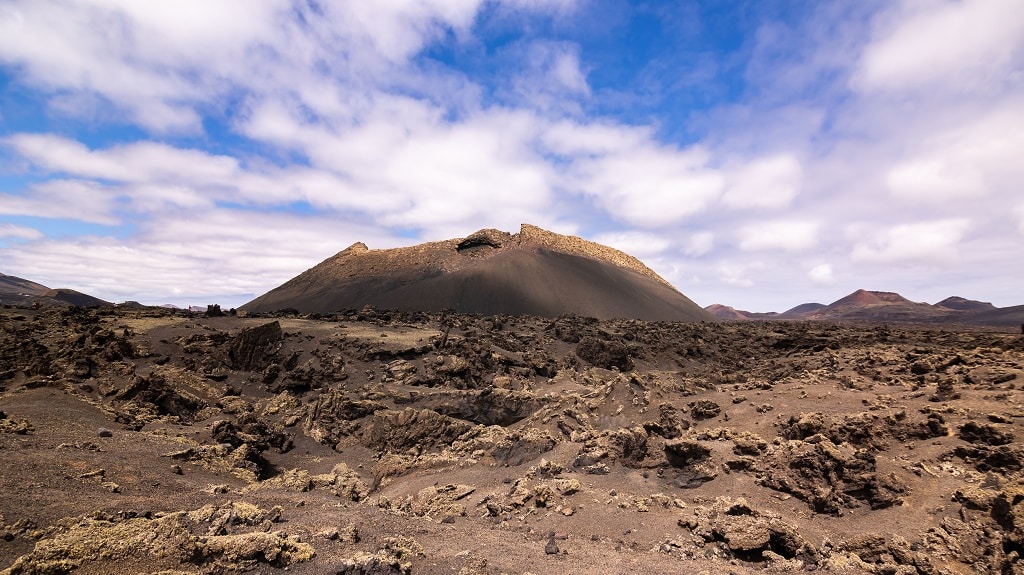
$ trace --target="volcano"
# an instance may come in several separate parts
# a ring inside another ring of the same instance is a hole
[[[637,319],[649,321],[719,321],[638,260],[618,250],[576,237],[558,234],[524,223],[517,234],[484,228],[468,237],[393,249],[373,250],[358,242],[240,308],[249,312],[268,312],[289,308],[305,313],[325,313],[367,306],[408,311],[438,311],[450,308],[462,313],[485,315],[509,314],[554,317],[570,314],[605,319]]]

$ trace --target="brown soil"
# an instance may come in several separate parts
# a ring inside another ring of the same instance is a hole
[[[1019,334],[814,323],[759,322],[700,324],[601,321],[579,317],[477,316],[364,310],[330,317],[199,317],[166,310],[0,310],[0,573],[300,573],[775,573],[818,570],[839,573],[1024,574],[1024,406],[1024,340]]]

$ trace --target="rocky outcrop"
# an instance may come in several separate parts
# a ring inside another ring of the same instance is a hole
[[[871,451],[853,448],[847,444],[836,445],[824,436],[816,435],[805,441],[791,441],[770,447],[757,466],[758,482],[762,485],[791,495],[807,503],[815,512],[841,516],[845,510],[867,504],[874,510],[898,505],[908,488],[894,476],[879,474],[876,469],[876,456]]]
[[[594,366],[606,369],[615,369],[626,371],[633,369],[634,363],[630,355],[630,348],[622,342],[607,341],[588,336],[581,339],[576,348],[576,355]]]
[[[261,565],[280,568],[311,559],[315,554],[314,548],[297,537],[273,529],[284,511],[278,508],[269,511],[249,504],[229,504],[220,507],[208,506],[188,512],[98,514],[43,531],[33,550],[17,559],[4,573],[11,575],[24,575],[36,573],[64,573],[80,570],[103,572],[122,565],[136,565],[152,572],[189,566],[209,572],[229,572],[253,570]]]
[[[273,362],[283,337],[283,333],[278,320],[266,324],[242,330],[232,340],[227,350],[228,360],[234,369],[253,371],[263,370]]]

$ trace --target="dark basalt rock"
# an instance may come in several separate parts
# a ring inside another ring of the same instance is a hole
[[[617,369],[621,371],[628,371],[633,369],[634,363],[630,355],[630,350],[628,346],[620,342],[614,341],[608,341],[589,336],[581,339],[576,349],[576,355],[596,367],[607,369]]]
[[[278,320],[263,325],[243,330],[233,339],[228,350],[228,359],[233,368],[248,371],[261,371],[273,362],[280,343],[283,338],[283,333]]]
[[[986,424],[978,424],[974,422],[968,422],[960,427],[959,436],[962,440],[976,444],[984,444],[992,446],[997,446],[1009,444],[1014,441],[1014,435],[1010,432],[1001,430],[992,425]]]
[[[457,244],[456,249],[461,252],[473,248],[482,247],[499,248],[511,238],[511,234],[495,229],[482,229],[470,235]]]

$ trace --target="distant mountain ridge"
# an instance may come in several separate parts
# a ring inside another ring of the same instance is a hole
[[[828,305],[816,303],[801,304],[782,313],[755,313],[739,310],[720,304],[713,304],[705,309],[720,319],[738,321],[775,319],[784,320],[856,321],[885,322],[915,322],[999,326],[1017,326],[1024,322],[1024,306],[999,308],[990,303],[967,299],[959,296],[952,296],[934,304],[912,301],[895,292],[858,290]]]

